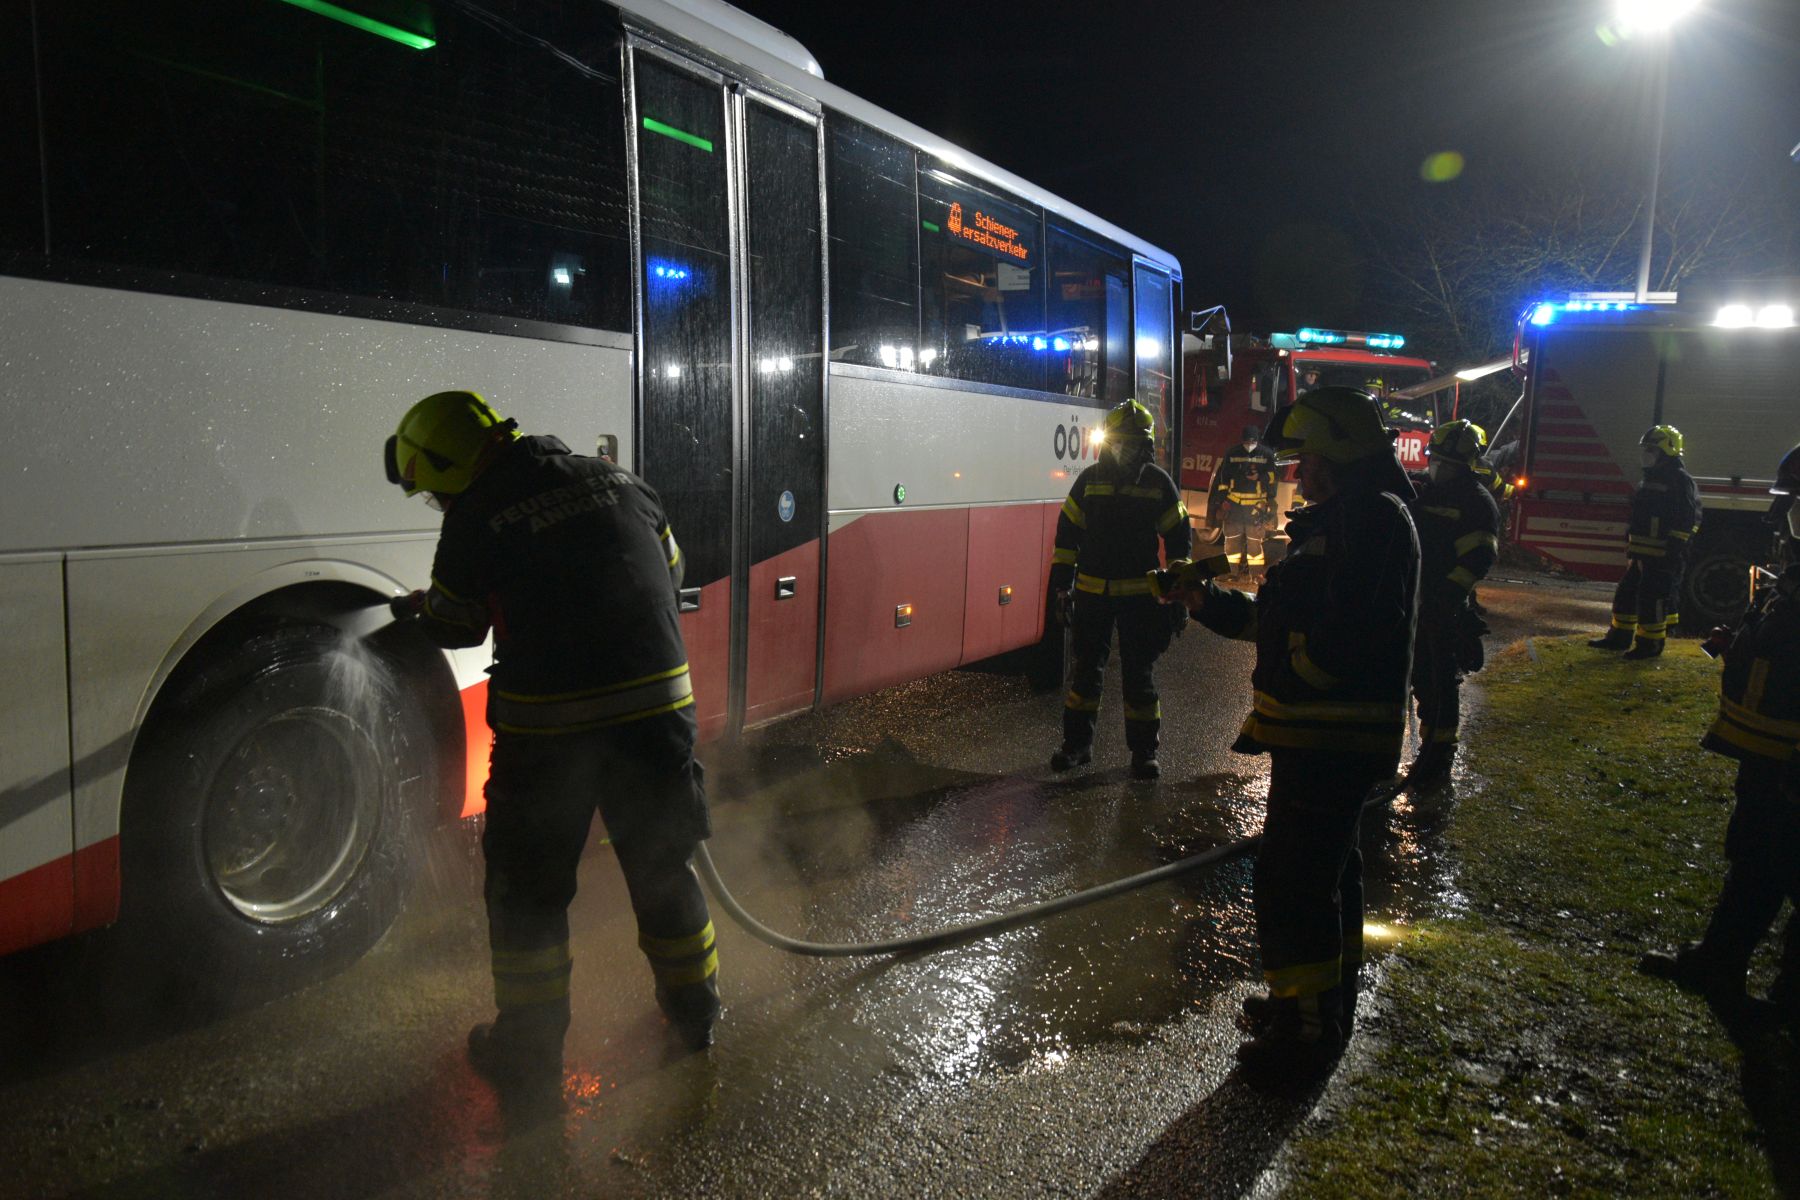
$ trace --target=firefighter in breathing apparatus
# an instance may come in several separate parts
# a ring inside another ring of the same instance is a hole
[[[1229,453],[1214,476],[1209,497],[1209,513],[1215,526],[1223,532],[1223,547],[1234,568],[1249,570],[1249,557],[1264,558],[1264,533],[1270,523],[1275,498],[1278,473],[1274,453],[1260,443],[1262,430],[1253,424],[1243,430],[1243,443]]]
[[[1050,575],[1054,612],[1067,612],[1072,634],[1073,665],[1064,709],[1062,746],[1051,757],[1051,768],[1059,772],[1090,762],[1104,672],[1115,624],[1118,628],[1127,744],[1134,777],[1156,779],[1161,707],[1153,676],[1155,660],[1167,647],[1175,629],[1169,614],[1158,602],[1151,573],[1159,567],[1159,546],[1169,561],[1185,559],[1192,541],[1188,515],[1173,479],[1154,462],[1153,416],[1144,405],[1129,399],[1108,412],[1102,426],[1104,440],[1100,460],[1079,474],[1061,508]]]
[[[1641,659],[1662,654],[1668,629],[1679,621],[1677,607],[1687,546],[1702,517],[1697,486],[1681,461],[1685,442],[1679,430],[1669,425],[1655,425],[1641,438],[1643,477],[1632,499],[1628,529],[1628,568],[1616,587],[1609,633],[1588,643],[1594,648],[1627,651],[1625,658]]]
[[[1422,556],[1418,630],[1411,680],[1420,724],[1420,752],[1407,774],[1408,786],[1424,789],[1449,777],[1459,735],[1459,688],[1462,672],[1479,670],[1483,663],[1481,636],[1487,628],[1471,604],[1474,585],[1485,576],[1498,557],[1499,511],[1477,470],[1486,439],[1484,430],[1465,419],[1437,426],[1430,438],[1428,477],[1410,507],[1418,533]]]
[[[1267,440],[1281,461],[1296,460],[1310,505],[1289,517],[1290,550],[1254,595],[1217,586],[1198,563],[1168,571],[1173,594],[1203,625],[1224,636],[1255,641],[1254,705],[1232,749],[1271,757],[1270,788],[1253,885],[1258,939],[1268,993],[1244,1003],[1258,1034],[1238,1051],[1248,1070],[1273,1077],[1314,1075],[1330,1069],[1352,1030],[1362,962],[1362,879],[1357,834],[1362,807],[1371,790],[1394,775],[1402,747],[1408,674],[1415,632],[1420,550],[1406,502],[1414,494],[1372,395],[1335,385],[1311,391],[1274,414]]]
[[[394,610],[440,647],[469,647],[496,636],[486,717],[494,733],[483,840],[486,902],[497,1018],[470,1031],[471,1064],[499,1086],[559,1082],[564,1034],[570,1022],[568,905],[575,894],[578,862],[597,807],[617,851],[662,1009],[690,1047],[706,1047],[719,1010],[713,925],[689,858],[711,830],[695,745],[692,687],[676,610],[682,558],[656,493],[637,477],[605,460],[574,455],[556,437],[523,437],[478,394],[454,390],[428,396],[409,409],[384,450],[388,479],[445,512],[429,589],[393,601]]]
[[[1725,837],[1728,872],[1703,938],[1672,953],[1649,953],[1640,960],[1640,970],[1707,996],[1727,1017],[1748,1015],[1745,979],[1750,958],[1787,900],[1800,906],[1800,567],[1789,564],[1774,585],[1759,594],[1735,631],[1715,631],[1720,640],[1728,638],[1721,678],[1719,712],[1701,746],[1737,760],[1736,803]],[[1790,917],[1779,971],[1769,994],[1779,1016],[1791,1023],[1800,1021],[1800,930]],[[1772,492],[1779,496],[1800,495],[1800,445],[1782,459]],[[1790,537],[1800,538],[1800,506],[1788,506],[1783,518]]]

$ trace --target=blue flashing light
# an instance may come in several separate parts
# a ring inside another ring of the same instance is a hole
[[[1525,321],[1534,327],[1544,327],[1569,314],[1600,313],[1620,313],[1644,311],[1653,306],[1645,304],[1617,301],[1578,300],[1559,303],[1555,302],[1540,302],[1530,309]]]
[[[1332,346],[1359,346],[1379,350],[1398,350],[1406,344],[1405,336],[1395,333],[1374,333],[1354,332],[1308,327],[1300,329],[1294,336],[1297,342],[1303,345]]]
[[[1031,345],[1034,350],[1042,352],[1048,348],[1048,342],[1043,337],[1034,337],[1031,342]]]
[[[691,273],[689,269],[676,263],[667,261],[651,260],[649,264],[649,271],[652,277],[663,281],[676,282],[687,280]]]
[[[1052,339],[1052,345],[1055,350],[1059,352],[1067,352],[1072,349],[1072,344],[1066,339],[1060,336]]]

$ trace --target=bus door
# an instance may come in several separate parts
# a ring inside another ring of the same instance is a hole
[[[816,694],[823,570],[824,364],[819,122],[815,115],[649,45],[637,44],[631,52],[638,266],[638,469],[659,492],[687,561],[682,616],[703,733],[713,735],[811,706]]]

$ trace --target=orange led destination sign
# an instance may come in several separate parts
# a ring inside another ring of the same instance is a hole
[[[974,214],[973,221],[965,221],[962,202],[958,201],[951,204],[945,227],[946,232],[1022,262],[1029,258],[1030,250],[1020,243],[1018,230],[978,210]]]

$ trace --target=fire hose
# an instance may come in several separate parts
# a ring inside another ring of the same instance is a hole
[[[792,938],[766,927],[742,907],[721,879],[704,841],[699,845],[695,862],[701,875],[719,903],[739,926],[756,938],[788,953],[818,957],[850,957],[927,953],[969,941],[997,936],[1003,932],[1210,866],[1252,853],[1260,842],[1260,834],[1231,842],[1147,871],[1053,899],[932,932],[869,943],[823,943]]]

